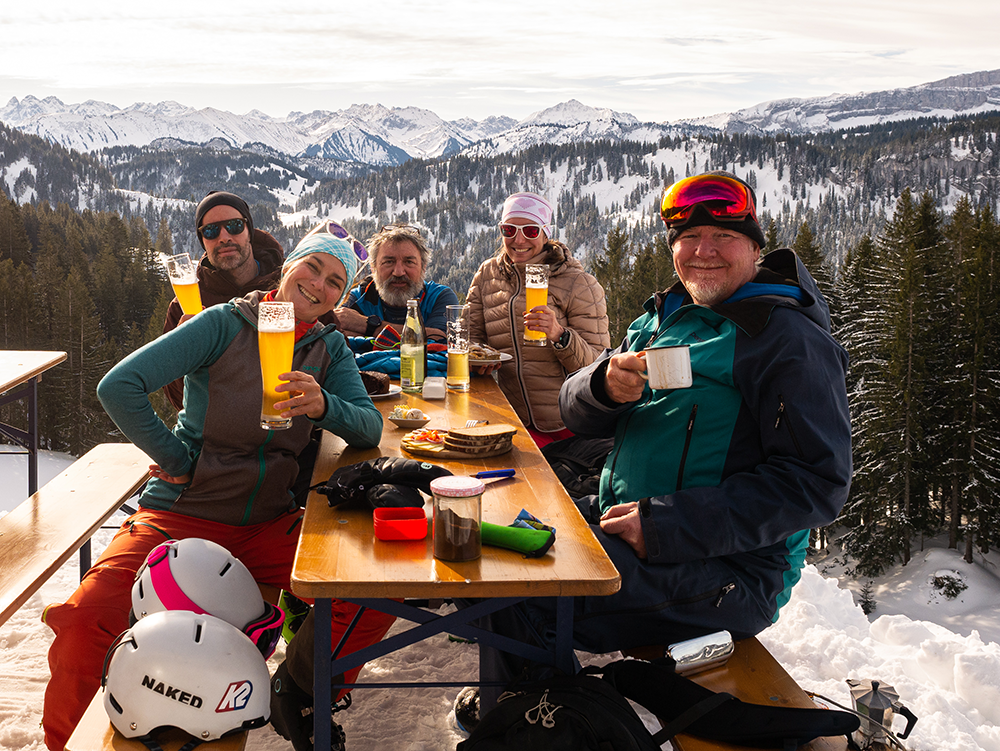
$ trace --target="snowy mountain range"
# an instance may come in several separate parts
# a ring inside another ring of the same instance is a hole
[[[663,136],[714,132],[737,133],[805,133],[882,123],[927,116],[948,117],[1000,109],[1000,69],[962,75],[912,87],[884,91],[765,102],[749,108],[698,119],[668,123],[641,123],[632,115],[571,100],[534,113],[519,121],[506,116],[446,121],[425,108],[358,104],[336,111],[291,112],[285,118],[275,118],[256,110],[240,115],[212,108],[197,109],[174,102],[137,103],[125,108],[91,100],[69,105],[54,97],[11,99],[0,111],[0,122],[82,153],[113,146],[155,146],[161,139],[234,148],[259,146],[293,158],[316,158],[383,167],[400,164],[412,158],[436,158],[464,152],[476,158],[519,151],[537,144],[559,144],[599,139],[654,142]]]

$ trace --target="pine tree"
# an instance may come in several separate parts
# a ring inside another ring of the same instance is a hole
[[[611,341],[618,342],[623,338],[628,326],[638,315],[638,310],[631,304],[629,291],[634,287],[632,280],[632,256],[628,233],[624,226],[619,224],[608,232],[605,250],[602,256],[593,260],[593,272],[595,277],[602,286],[606,295]]]

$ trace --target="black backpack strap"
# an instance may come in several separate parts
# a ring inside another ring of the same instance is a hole
[[[688,708],[673,720],[665,724],[653,737],[656,742],[661,745],[672,738],[711,711],[734,698],[729,693],[717,693]]]

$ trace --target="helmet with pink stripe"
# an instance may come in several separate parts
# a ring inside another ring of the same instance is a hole
[[[279,608],[264,601],[256,582],[246,566],[221,545],[201,538],[187,538],[182,540],[168,540],[152,549],[137,574],[131,591],[132,609],[129,620],[133,623],[152,613],[177,610],[210,615],[228,622],[248,635],[266,659],[273,653],[283,621],[283,613]]]

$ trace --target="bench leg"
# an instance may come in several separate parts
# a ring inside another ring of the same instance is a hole
[[[79,550],[80,580],[82,581],[87,572],[90,570],[92,563],[91,542],[89,539],[83,543]]]

